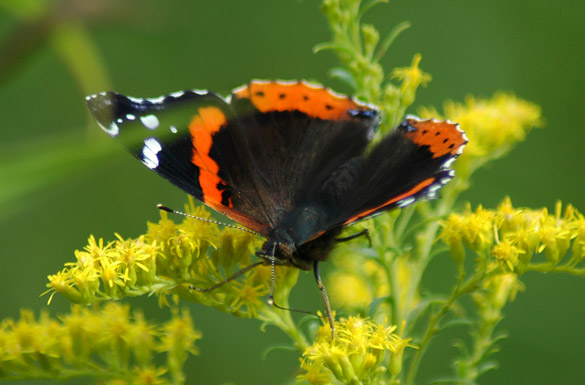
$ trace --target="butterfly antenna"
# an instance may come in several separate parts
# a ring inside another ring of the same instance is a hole
[[[276,242],[273,248],[272,253],[269,259],[271,263],[271,275],[270,290],[269,299],[267,300],[267,304],[276,308],[282,310],[307,314],[314,316],[318,318],[318,315],[308,311],[284,307],[280,306],[276,303],[274,299],[275,277],[275,268],[276,260],[274,256],[276,246]]]
[[[195,216],[172,209],[161,204],[158,204],[157,207],[160,210],[182,216],[217,225],[236,229],[256,235],[261,237],[265,237],[259,233],[249,229],[239,226],[217,221],[216,220],[200,217]]]

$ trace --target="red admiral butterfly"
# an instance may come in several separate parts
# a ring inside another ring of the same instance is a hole
[[[378,108],[305,82],[263,81],[256,80],[234,90],[229,97],[223,98],[212,92],[195,90],[179,92],[153,99],[139,99],[106,92],[87,97],[87,103],[94,118],[108,135],[121,141],[133,155],[149,168],[215,210],[267,238],[258,254],[267,265],[292,265],[304,270],[314,270],[332,326],[332,319],[326,294],[319,277],[318,263],[325,260],[334,246],[343,227],[393,208],[407,206],[421,198],[434,198],[439,188],[455,175],[448,167],[462,151],[467,139],[457,124],[444,121],[424,120],[408,117],[393,131],[369,149],[370,141],[380,122]]]

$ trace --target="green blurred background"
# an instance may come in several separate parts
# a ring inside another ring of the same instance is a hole
[[[317,0],[73,1],[0,0],[0,267],[0,318],[17,317],[21,307],[37,310],[46,308],[47,297],[40,298],[48,275],[59,271],[65,262],[73,260],[73,250],[84,245],[89,234],[112,239],[115,231],[128,238],[144,232],[146,220],[157,220],[156,202],[181,208],[186,196],[138,163],[89,120],[83,96],[107,86],[129,95],[151,97],[186,88],[203,88],[225,93],[253,78],[314,79],[345,93],[350,90],[327,77],[327,70],[338,63],[331,53],[312,54],[312,47],[330,37]],[[585,131],[583,124],[585,73],[585,2],[576,0],[396,1],[367,13],[365,21],[375,24],[383,35],[400,21],[411,20],[412,28],[399,37],[384,60],[385,70],[409,64],[414,53],[423,53],[422,68],[433,75],[433,81],[419,93],[416,105],[441,105],[445,99],[461,100],[468,94],[487,96],[498,90],[509,90],[542,106],[547,127],[533,132],[513,153],[475,174],[473,186],[463,197],[472,203],[493,207],[508,194],[516,206],[552,207],[558,198],[585,211]],[[501,328],[511,333],[497,356],[502,368],[481,377],[481,384],[583,384],[585,349],[585,282],[580,277],[528,274],[522,277],[528,288],[507,309]],[[199,345],[203,355],[189,359],[186,369],[190,383],[278,384],[292,380],[298,367],[296,352],[276,351],[262,357],[265,347],[288,342],[278,330],[260,331],[258,321],[236,318],[201,306],[190,305],[196,325],[205,335]],[[451,372],[450,357],[455,351],[449,343],[454,334],[439,336],[422,366],[421,381]],[[320,306],[320,298],[310,275],[304,273],[292,299],[293,307],[315,309]],[[447,257],[436,262],[425,283],[428,288],[446,289],[456,271]],[[132,301],[151,317],[165,319],[168,309],[158,309],[154,298]],[[58,295],[49,310],[54,314],[68,310],[68,303]]]

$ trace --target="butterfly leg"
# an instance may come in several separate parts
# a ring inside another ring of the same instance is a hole
[[[338,243],[349,241],[357,238],[361,236],[365,236],[368,240],[370,248],[372,245],[372,241],[370,235],[369,229],[365,229],[360,232],[349,236],[340,238],[337,238],[334,240]]]
[[[335,337],[335,329],[333,316],[330,304],[326,290],[324,285],[321,279],[318,267],[318,261],[315,261],[313,267],[315,277],[318,287],[321,292],[323,301],[330,326],[333,340]],[[351,236],[354,237],[356,236]]]
[[[261,265],[265,263],[264,259],[246,267],[238,271],[229,277],[222,281],[210,287],[206,288],[198,288],[192,285],[191,284],[188,289],[203,293],[212,291],[234,280],[248,272]]]

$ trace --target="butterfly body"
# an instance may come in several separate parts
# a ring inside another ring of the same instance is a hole
[[[272,231],[260,250],[257,255],[267,258],[273,256],[279,260],[283,264],[289,264],[294,266],[303,270],[310,270],[315,262],[326,260],[335,244],[335,240],[341,231],[343,227],[337,227],[327,231],[315,238],[310,239],[311,235],[315,235],[315,228],[320,228],[323,226],[318,222],[320,211],[309,208],[304,208],[295,211],[288,216],[285,221]]]
[[[210,207],[266,238],[257,255],[274,264],[292,265],[304,270],[317,269],[317,264],[327,258],[344,226],[393,208],[407,206],[421,198],[434,198],[438,189],[454,176],[450,164],[461,152],[468,139],[455,123],[408,118],[376,144],[371,142],[380,122],[378,109],[322,87],[301,81],[254,81],[235,89],[227,99],[208,91],[183,91],[152,99],[140,99],[107,92],[86,97],[90,112],[105,132],[120,142],[146,166]]]

